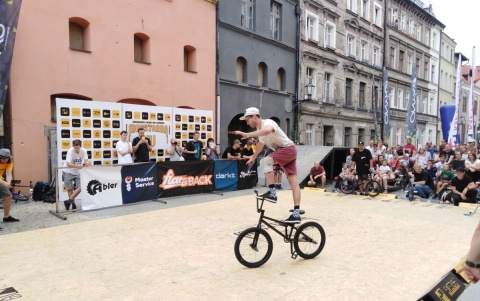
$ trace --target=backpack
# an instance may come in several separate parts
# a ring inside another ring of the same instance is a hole
[[[37,181],[33,189],[32,198],[35,201],[43,201],[45,192],[50,190],[50,186],[47,182],[41,181]]]
[[[445,191],[442,191],[439,197],[440,203],[447,203],[451,202],[452,198],[452,191],[448,191],[444,190]]]

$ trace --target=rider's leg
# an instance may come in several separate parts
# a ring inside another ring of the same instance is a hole
[[[299,186],[298,179],[296,174],[291,174],[287,177],[290,186],[292,190],[294,206],[300,206],[301,194],[300,188]]]
[[[4,217],[4,218],[9,217],[10,213],[12,197],[11,195],[9,196],[4,196],[3,199]]]

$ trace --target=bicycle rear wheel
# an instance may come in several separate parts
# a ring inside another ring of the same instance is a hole
[[[252,227],[245,230],[239,234],[236,240],[234,248],[236,259],[243,265],[250,268],[254,268],[259,267],[268,261],[272,253],[273,249],[273,243],[271,237],[264,229],[260,229],[256,227]]]
[[[326,239],[325,231],[320,224],[311,221],[303,224],[298,228],[294,236],[294,246],[295,250],[299,256],[305,259],[311,259],[317,256],[323,249],[325,245]]]
[[[340,189],[343,193],[348,194],[349,194],[353,193],[355,186],[353,181],[349,180],[343,180],[340,185]]]
[[[368,193],[368,195],[373,197],[378,195],[383,190],[378,182],[371,180],[373,181],[369,181],[366,186],[366,190]]]

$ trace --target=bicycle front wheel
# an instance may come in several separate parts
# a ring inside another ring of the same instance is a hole
[[[323,249],[325,245],[326,239],[325,232],[321,225],[315,222],[308,222],[301,225],[297,230],[294,236],[294,246],[295,250],[299,256],[305,259],[311,259],[317,256]]]
[[[256,227],[252,227],[247,229],[240,233],[236,240],[234,248],[236,259],[243,265],[250,268],[254,268],[259,267],[268,261],[272,253],[273,249],[273,243],[271,237],[264,229],[260,229]]]
[[[340,190],[345,194],[349,194],[353,193],[354,189],[355,186],[353,181],[349,180],[343,180],[340,185]]]
[[[378,195],[383,190],[380,185],[377,181],[369,181],[366,186],[366,190],[368,193],[368,195],[374,197]]]

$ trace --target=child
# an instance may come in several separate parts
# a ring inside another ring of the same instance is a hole
[[[437,184],[436,188],[436,193],[435,197],[438,197],[442,191],[450,185],[451,181],[455,176],[453,172],[450,169],[450,165],[448,164],[444,164],[444,168],[441,172],[440,177],[440,179]]]
[[[340,192],[340,186],[343,180],[345,180],[349,179],[350,175],[350,171],[348,167],[347,163],[342,163],[342,170],[338,177],[337,178],[335,185],[335,186],[332,192]]]
[[[427,160],[427,165],[425,169],[432,177],[432,178],[434,181],[435,184],[436,182],[436,178],[437,170],[435,166],[433,164],[433,160],[429,160],[428,162]]]
[[[387,182],[390,176],[391,170],[389,165],[387,165],[387,160],[382,160],[382,165],[377,168],[377,171],[374,180],[380,183],[384,189],[384,193],[388,193],[388,186]]]

